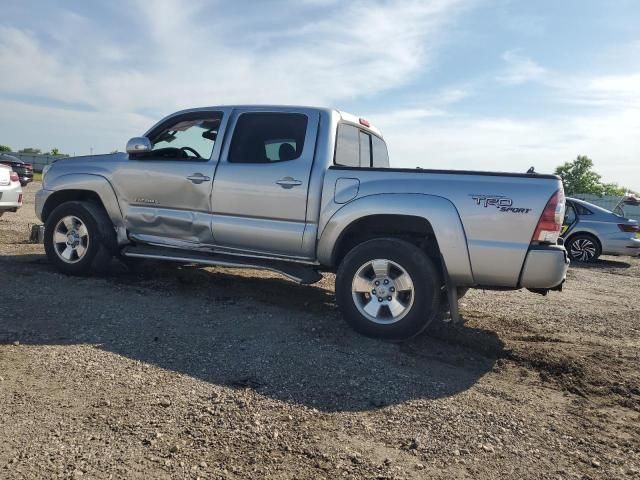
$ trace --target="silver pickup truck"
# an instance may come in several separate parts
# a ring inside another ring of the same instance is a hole
[[[142,136],[129,140],[125,153],[77,157],[58,161],[45,172],[42,187],[36,198],[36,214],[45,224],[44,243],[49,262],[67,274],[85,274],[105,269],[112,259],[155,259],[186,263],[270,269],[307,285],[321,279],[320,272],[336,272],[336,299],[345,318],[354,329],[366,335],[394,339],[408,338],[419,333],[437,316],[448,310],[457,319],[457,299],[469,288],[506,289],[527,288],[540,293],[561,288],[568,265],[566,251],[558,239],[564,215],[565,202],[561,180],[552,175],[390,168],[386,144],[380,132],[368,120],[332,109],[279,106],[227,106],[192,109],[168,115]]]

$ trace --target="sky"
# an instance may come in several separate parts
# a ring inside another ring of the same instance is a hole
[[[549,172],[580,154],[591,156],[602,178],[640,191],[640,2],[633,0],[476,0],[382,1],[300,0],[294,1],[132,0],[89,2],[82,0],[8,0],[0,18],[0,141],[16,150],[32,146],[46,151],[53,148],[76,155],[123,150],[128,138],[139,135],[164,116],[182,108],[240,103],[296,104],[332,107],[367,117],[382,130],[389,147],[391,166],[524,172],[532,165],[539,172]]]

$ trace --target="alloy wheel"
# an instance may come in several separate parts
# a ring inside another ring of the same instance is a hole
[[[570,249],[570,254],[572,258],[578,261],[589,261],[593,259],[596,255],[597,247],[593,241],[589,239],[585,238],[579,238],[572,242]]]
[[[386,259],[374,259],[361,266],[357,271],[352,282],[352,297],[356,307],[361,314],[372,322],[380,324],[390,324],[398,322],[410,311],[414,301],[414,283],[407,271],[397,263]]]
[[[53,241],[54,249],[58,257],[63,261],[71,264],[76,263],[82,260],[88,250],[90,238],[86,225],[77,216],[66,216],[59,220],[55,227],[53,235]]]

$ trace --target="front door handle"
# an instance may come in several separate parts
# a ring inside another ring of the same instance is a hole
[[[294,187],[294,186],[298,186],[302,184],[302,182],[291,177],[287,176],[275,182],[283,188],[288,189],[290,189]]]
[[[210,177],[204,175],[200,173],[195,173],[191,175],[186,177],[188,180],[195,184],[199,184],[205,182],[211,181]]]

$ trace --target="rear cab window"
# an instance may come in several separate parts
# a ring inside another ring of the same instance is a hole
[[[342,123],[338,127],[334,159],[334,164],[340,166],[367,168],[375,167],[378,168],[389,168],[389,160],[386,143],[381,138],[376,135],[350,124]]]

